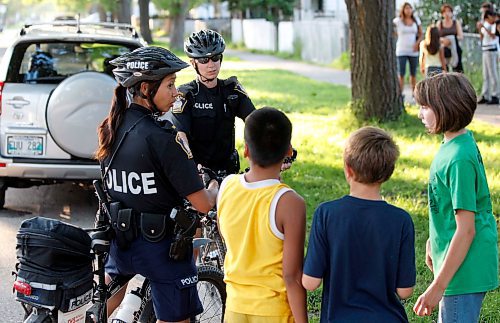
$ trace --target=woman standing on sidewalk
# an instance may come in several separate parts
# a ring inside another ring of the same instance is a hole
[[[418,63],[419,51],[419,44],[422,39],[422,32],[420,20],[414,16],[412,5],[406,1],[401,8],[399,15],[393,21],[395,28],[395,35],[397,35],[396,52],[398,63],[400,90],[403,91],[404,85],[404,79],[406,72],[406,62],[409,61],[410,71],[410,81],[413,93],[416,82],[416,72]]]
[[[441,7],[441,14],[443,19],[437,22],[437,26],[439,29],[442,44],[445,48],[445,57],[450,58],[450,61],[455,61],[457,65],[450,64],[454,72],[458,72],[463,73],[462,56],[462,50],[459,43],[463,38],[463,34],[462,27],[460,21],[454,19],[453,9],[450,4],[443,4]],[[452,59],[455,52],[456,54],[456,60]],[[456,48],[453,51],[453,45]]]

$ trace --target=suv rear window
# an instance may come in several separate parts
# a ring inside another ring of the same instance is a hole
[[[66,78],[74,74],[85,71],[94,71],[107,73],[112,76],[112,67],[109,63],[109,61],[121,55],[134,49],[123,45],[96,43],[52,42],[46,43],[21,43],[15,48],[7,77],[7,82],[32,84],[43,83],[59,83]]]

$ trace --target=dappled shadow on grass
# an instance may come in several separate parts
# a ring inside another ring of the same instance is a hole
[[[308,222],[312,221],[312,215],[315,209],[323,202],[340,198],[345,195],[349,194],[349,187],[345,179],[343,168],[341,167],[328,166],[310,162],[304,162],[299,160],[294,163],[291,169],[283,173],[283,180],[300,194],[305,199],[307,206]],[[426,183],[423,183],[418,180],[410,180],[394,177],[382,185],[382,195],[390,203],[405,209],[405,205],[397,205],[396,203],[401,201],[422,209],[418,214],[426,217],[427,198],[426,195]]]

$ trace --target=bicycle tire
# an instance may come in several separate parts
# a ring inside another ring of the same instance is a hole
[[[200,300],[204,306],[204,312],[194,317],[190,318],[190,323],[218,323],[223,322],[223,317],[225,309],[226,292],[225,288],[225,284],[223,280],[223,272],[214,266],[203,266],[197,267],[198,271],[198,293],[202,292],[205,294],[200,295]],[[139,320],[140,323],[152,323],[156,322],[156,317],[154,311],[152,299],[149,299],[144,308]]]
[[[225,311],[226,293],[225,284],[223,280],[224,275],[220,269],[212,266],[203,265],[198,267],[198,283],[197,285],[198,293],[204,309],[203,313],[191,318],[190,323],[218,323],[223,322],[224,313]]]

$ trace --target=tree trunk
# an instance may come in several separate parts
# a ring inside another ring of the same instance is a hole
[[[185,20],[185,15],[187,11],[189,4],[189,0],[182,0],[181,4],[177,4],[175,10],[173,10],[172,21],[173,21],[172,28],[170,35],[170,45],[172,49],[182,50],[184,41],[184,32],[185,30],[184,26]]]
[[[101,4],[97,3],[96,3],[92,5],[89,11],[89,13],[93,13],[97,12],[99,15],[99,19],[101,22],[105,22],[106,20],[106,12],[104,8]]]
[[[120,0],[118,6],[118,22],[130,24],[131,22],[131,0]]]
[[[395,0],[345,0],[349,15],[351,50],[352,109],[356,117],[360,120],[369,120],[373,119],[380,121],[395,120],[401,115],[403,108],[403,101],[397,78],[395,47],[393,35],[393,25],[392,21],[395,10]]]
[[[220,0],[213,0],[211,1],[214,8],[214,18],[221,18],[221,7]]]
[[[153,39],[152,38],[151,32],[149,24],[150,15],[149,14],[149,4],[150,0],[139,0],[140,22],[140,31],[142,36],[147,43],[152,43]]]

